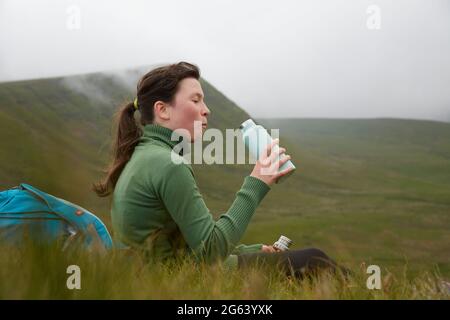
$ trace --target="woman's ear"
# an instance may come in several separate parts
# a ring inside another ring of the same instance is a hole
[[[161,101],[157,101],[154,105],[154,110],[155,118],[159,118],[163,120],[170,120],[170,112],[171,108],[165,103]]]

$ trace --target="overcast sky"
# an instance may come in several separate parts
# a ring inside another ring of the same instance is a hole
[[[450,120],[450,0],[388,0],[384,1],[348,0],[189,0],[139,1],[87,0],[83,1],[51,0],[0,0],[0,81],[46,77],[115,69],[185,60],[196,64],[200,67],[203,77],[255,117],[308,117],[349,118],[386,117]]]

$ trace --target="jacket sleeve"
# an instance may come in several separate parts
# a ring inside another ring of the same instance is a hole
[[[243,235],[258,205],[271,188],[261,180],[251,176],[246,177],[231,206],[227,212],[221,215],[217,221],[214,220],[202,197],[197,186],[192,169],[188,164],[177,164],[171,163],[163,167],[157,180],[153,183],[156,192],[180,230],[195,257],[209,262],[219,259],[224,259],[233,251]],[[245,250],[245,247],[238,247],[238,250]]]
[[[262,249],[263,244],[255,244],[249,245],[241,244],[237,246],[236,246],[234,250],[233,249],[232,254],[240,255],[241,254],[257,252],[261,251]]]

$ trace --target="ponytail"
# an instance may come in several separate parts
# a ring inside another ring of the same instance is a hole
[[[114,159],[107,171],[106,177],[103,181],[93,184],[93,191],[100,197],[105,197],[111,194],[124,167],[131,157],[134,150],[139,141],[139,140],[142,135],[142,130],[138,125],[134,117],[135,105],[132,101],[122,106],[116,115],[117,131],[117,135],[114,143],[113,154]]]

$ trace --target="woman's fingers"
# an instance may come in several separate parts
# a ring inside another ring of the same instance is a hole
[[[276,174],[281,166],[282,166],[288,161],[292,158],[290,157],[292,156],[283,154],[276,162],[275,158],[269,165],[270,165],[270,169],[273,174]]]
[[[284,155],[286,156],[282,157],[281,158],[279,161],[279,167],[283,166],[285,163],[291,159],[291,156],[289,155]]]
[[[281,147],[282,148],[277,148],[277,150],[273,150],[269,156],[268,158],[263,159],[262,164],[265,166],[270,166],[277,163],[277,159],[281,158],[280,155],[284,153],[285,153],[286,149]]]
[[[287,148],[280,147],[278,146],[279,142],[279,138],[273,140],[270,144],[266,146],[264,151],[261,153],[259,158],[255,165],[253,170],[251,176],[255,177],[261,180],[270,186],[275,183],[276,183],[279,178],[287,174],[295,169],[291,167],[283,171],[279,172],[281,166],[291,159],[291,156],[285,154]]]
[[[263,160],[267,159],[272,152],[273,147],[279,143],[279,139],[277,138],[278,139],[274,139],[271,144],[268,144],[261,157],[262,161]]]
[[[275,161],[278,159],[281,154],[285,153],[286,149],[282,147],[277,150],[273,151],[270,157],[271,163],[277,162]]]
[[[270,246],[266,245],[263,245],[262,247],[262,251],[265,252],[271,252],[271,250]]]
[[[277,174],[276,177],[275,183],[278,183],[279,177],[280,179],[283,175],[284,176],[290,172],[294,170],[294,168],[292,167],[288,167],[290,168],[285,169]]]

